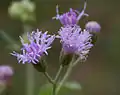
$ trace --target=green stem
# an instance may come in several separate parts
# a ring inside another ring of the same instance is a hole
[[[47,78],[50,83],[54,85],[54,82],[47,72],[44,72],[45,77]]]
[[[34,95],[34,85],[35,87],[34,83],[35,85],[34,73],[34,69],[32,65],[33,64],[26,64],[26,95]]]
[[[70,74],[72,70],[72,66],[73,68],[72,63],[70,63],[66,72],[63,78],[58,86],[56,90],[56,95],[57,95],[62,86],[67,79]]]
[[[56,75],[55,80],[54,78],[55,84],[53,86],[53,95],[56,95],[56,90],[58,81],[60,77],[60,75],[63,69],[63,66],[61,64],[60,67]]]
[[[81,59],[80,56],[73,64],[74,67]]]
[[[34,95],[34,86],[35,82],[34,75],[34,69],[32,65],[30,64],[26,64],[26,77],[27,75],[26,80],[26,87],[27,91],[26,89],[26,95]],[[23,24],[23,27],[24,33],[31,31],[32,26],[31,26],[27,24]]]
[[[2,36],[4,40],[5,40],[10,44],[15,44],[16,43],[8,34],[3,31],[0,30],[0,34],[2,35],[1,38]]]
[[[10,88],[8,87],[6,87],[6,94],[4,95],[10,95]]]
[[[80,60],[80,58],[78,58],[73,64],[74,59],[75,58],[73,58],[69,65],[65,74],[63,78],[58,86],[56,90],[56,94],[54,95],[57,95],[60,90],[62,86],[69,76],[75,64],[76,65]]]
[[[63,55],[63,49],[61,49],[59,59],[60,64],[61,64],[61,60]]]
[[[57,87],[56,82],[53,86],[53,88],[52,95],[55,95],[56,93],[56,85]]]
[[[63,66],[61,64],[60,67],[57,73],[55,79],[56,84],[57,83],[60,77],[60,75],[63,69]]]

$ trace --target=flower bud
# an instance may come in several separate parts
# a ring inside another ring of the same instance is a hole
[[[47,65],[45,61],[45,59],[41,58],[39,62],[36,64],[32,64],[37,71],[40,72],[46,72],[46,65]]]
[[[89,32],[94,34],[95,32],[95,34],[100,32],[101,26],[95,21],[89,21],[85,26],[86,30],[90,31]]]
[[[35,9],[35,5],[33,2],[29,1],[26,1],[22,0],[24,1],[20,1],[12,2],[12,3],[9,8],[8,11],[11,17],[14,18],[22,20],[23,22],[30,21],[34,21],[35,20],[34,16],[36,15],[34,13]]]
[[[0,86],[3,86],[1,87],[5,86],[10,87],[11,85],[11,79],[13,75],[14,72],[13,71],[12,67],[5,65],[7,66],[3,65],[1,66],[0,67]]]
[[[12,77],[13,73],[13,71],[12,67],[3,65],[1,66],[0,67],[0,80],[5,80],[5,81],[11,77]]]
[[[69,64],[71,62],[73,55],[74,54],[66,53],[62,50],[61,52],[60,59],[59,58],[60,64],[62,64],[64,66]]]
[[[64,55],[64,56],[61,63],[62,63],[63,66],[67,65],[71,62],[73,55],[71,54],[66,54],[68,55]]]

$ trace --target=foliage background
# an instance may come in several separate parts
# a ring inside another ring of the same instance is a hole
[[[80,21],[80,25],[84,28],[84,24],[88,21],[90,20],[94,20],[98,21],[101,25],[102,29],[100,34],[96,45],[92,50],[87,61],[83,64],[79,64],[73,71],[69,79],[70,80],[74,80],[78,81],[81,85],[83,89],[73,94],[80,95],[120,95],[120,88],[119,84],[120,78],[120,37],[120,22],[120,15],[119,8],[120,0],[88,0],[87,10],[86,11],[90,16]],[[75,9],[81,10],[83,7],[84,0],[35,0],[37,8],[36,12],[37,18],[37,24],[35,24],[33,29],[38,28],[42,30],[47,30],[51,32],[57,32],[57,31],[60,27],[61,26],[59,22],[51,19],[51,17],[56,16],[55,9],[56,4],[60,5],[60,12],[66,12],[71,7]],[[8,64],[14,67],[15,71],[15,75],[13,77],[13,86],[12,90],[13,94],[11,95],[25,95],[26,87],[26,66],[21,64],[16,64],[17,60],[8,53],[12,52],[6,47],[8,43],[4,40],[2,36],[0,36],[0,64]],[[20,21],[11,19],[8,14],[8,7],[13,0],[1,0],[0,3],[0,29],[5,31],[8,34],[15,40],[19,40],[18,36],[22,34],[23,32],[23,27],[21,22]],[[53,75],[54,77],[56,70],[57,72],[58,65],[57,61],[58,59],[60,49],[60,45],[57,40],[56,42],[55,40],[53,47],[49,52],[48,60],[49,64],[49,70],[48,70],[52,77]],[[35,82],[34,95],[38,95],[39,89],[42,84],[46,83],[45,79],[41,73],[41,76],[38,72],[34,71]]]

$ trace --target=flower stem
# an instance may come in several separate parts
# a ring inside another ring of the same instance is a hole
[[[58,86],[56,90],[56,95],[57,95],[62,86],[67,79],[70,74],[72,70],[72,63],[70,63],[66,72],[63,78]]]
[[[54,82],[47,72],[44,72],[45,77],[47,78],[50,83],[54,85]]]
[[[63,69],[63,66],[61,64],[60,67],[57,73],[55,79],[56,84],[57,83],[60,77],[60,75]]]
[[[26,64],[26,87],[27,91],[26,89],[26,95],[34,95],[34,86],[35,82],[34,75],[34,69],[31,64]],[[24,32],[25,33],[31,30],[32,26],[31,26],[27,24],[23,24],[23,28]]]
[[[75,66],[75,64],[77,64],[80,61],[80,58],[79,58],[74,62],[74,57],[70,63],[68,67],[67,70],[62,80],[61,81],[56,90],[56,94],[55,95],[57,95],[65,81],[67,80],[67,78],[68,78],[74,66]],[[74,63],[73,63],[74,62]]]
[[[80,56],[73,64],[74,67],[81,59]]]
[[[63,69],[63,66],[61,64],[60,67],[56,75],[55,80],[54,78],[55,84],[53,86],[53,95],[56,95],[56,90],[58,81],[60,77],[60,75]]]

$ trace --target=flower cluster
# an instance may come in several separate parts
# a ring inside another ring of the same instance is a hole
[[[59,30],[58,34],[59,33],[58,39],[59,37],[61,40],[62,45],[63,49],[66,54],[74,54],[74,53],[80,56],[81,59],[86,59],[86,55],[88,54],[90,49],[93,45],[91,43],[91,35],[88,31],[84,30],[82,31],[80,27],[78,26],[71,27],[67,26],[69,27],[63,27]]]
[[[72,69],[77,63],[86,61],[87,58],[91,48],[93,47],[97,37],[96,37],[97,32],[99,32],[101,28],[99,24],[97,22],[93,21],[89,22],[85,25],[85,29],[81,29],[81,28],[78,24],[79,20],[84,16],[88,16],[89,15],[85,13],[86,5],[86,0],[85,0],[84,7],[82,11],[83,12],[80,12],[71,8],[69,12],[64,13],[60,15],[59,13],[58,6],[56,6],[56,10],[57,14],[53,19],[59,20],[61,22],[62,26],[59,30],[56,35],[49,35],[47,31],[43,33],[37,29],[37,31],[33,31],[32,33],[27,33],[28,42],[25,42],[24,38],[20,37],[22,45],[21,52],[22,50],[22,53],[18,53],[14,51],[11,54],[16,57],[19,63],[22,62],[23,64],[28,63],[32,63],[32,64],[37,71],[43,73],[48,80],[52,85],[53,87],[52,86],[53,92],[52,90],[52,95],[57,95],[61,88],[64,84],[69,75],[72,70]],[[62,47],[60,54],[59,59],[60,66],[58,71],[54,79],[48,75],[46,68],[47,66],[46,61],[43,56],[46,55],[48,55],[47,50],[51,48],[51,45],[55,39],[59,39],[62,46]],[[61,75],[64,69],[66,69],[66,71],[63,77],[61,77]],[[1,73],[3,71],[0,71],[0,78],[3,78]],[[66,67],[67,65],[67,68],[63,68]]]
[[[48,54],[47,51],[47,50],[51,48],[51,46],[50,46],[54,40],[55,39],[55,35],[48,35],[47,32],[43,33],[37,29],[37,32],[33,31],[30,35],[28,32],[27,38],[28,36],[29,43],[24,43],[24,39],[23,41],[22,37],[20,37],[23,48],[20,50],[22,50],[22,54],[16,53],[14,50],[13,53],[10,53],[14,56],[16,56],[20,64],[21,60],[24,65],[27,61],[27,63],[32,63],[37,64],[37,61],[38,63],[40,59],[43,54]]]
[[[85,27],[87,29],[81,29],[78,23],[82,16],[87,16],[89,15],[85,13],[86,5],[86,1],[84,4],[84,9],[80,12],[71,8],[70,7],[70,11],[62,14],[63,15],[59,15],[58,5],[56,8],[56,10],[57,14],[55,18],[54,16],[53,19],[61,20],[60,21],[62,25],[63,25],[58,32],[58,34],[57,36],[53,35],[48,35],[47,32],[43,33],[41,31],[37,30],[37,32],[33,31],[30,35],[28,32],[27,38],[28,36],[29,43],[25,43],[21,36],[20,38],[22,45],[23,46],[21,50],[22,50],[22,54],[16,53],[15,51],[12,53],[10,53],[14,56],[16,56],[20,64],[21,61],[23,64],[27,63],[31,63],[36,64],[40,61],[41,57],[45,54],[48,55],[47,50],[51,48],[50,44],[51,45],[55,38],[59,38],[62,45],[62,49],[65,55],[66,54],[74,54],[78,55],[81,59],[81,60],[85,60],[87,57],[90,50],[93,46],[92,40],[93,36],[92,32],[100,31],[101,28],[99,24],[95,22],[93,22],[87,23]]]

